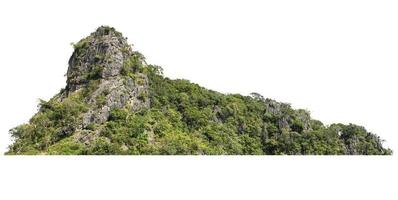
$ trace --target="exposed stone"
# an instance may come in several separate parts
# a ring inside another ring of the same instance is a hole
[[[69,92],[74,91],[80,88],[84,85],[87,84],[90,79],[97,78],[101,78],[105,79],[119,75],[123,66],[123,62],[133,54],[131,48],[128,44],[126,38],[123,38],[121,34],[117,32],[112,28],[106,27],[100,27],[92,34],[75,45],[75,50],[70,59],[67,74],[67,89]]]
[[[94,91],[89,100],[89,103],[93,105],[99,105],[98,98],[99,96],[103,96],[104,100],[104,104],[86,113],[83,118],[83,128],[92,123],[101,123],[105,122],[108,118],[111,110],[125,107],[129,108],[134,112],[145,108],[149,108],[150,103],[148,98],[141,99],[140,96],[148,93],[148,81],[146,77],[142,74],[145,78],[144,84],[140,85],[135,84],[133,80],[129,77],[116,77],[109,79],[103,79],[96,90]]]
[[[85,100],[91,108],[83,114],[81,123],[77,129],[72,131],[80,133],[76,139],[88,144],[99,133],[93,133],[89,130],[84,130],[89,126],[93,124],[99,125],[107,121],[112,110],[116,109],[125,108],[130,109],[134,112],[144,109],[149,108],[150,104],[148,96],[148,79],[146,75],[139,72],[135,72],[132,77],[122,73],[123,68],[132,56],[136,54],[123,36],[112,28],[106,27],[100,27],[92,34],[75,45],[75,50],[69,61],[69,66],[67,74],[67,85],[65,90],[60,96],[61,100],[77,90],[85,90],[89,93]],[[139,62],[145,67],[145,61],[140,58]],[[66,134],[70,134],[68,130]]]

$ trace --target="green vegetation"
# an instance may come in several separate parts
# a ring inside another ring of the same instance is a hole
[[[146,64],[144,56],[138,52],[133,52],[120,33],[109,27],[100,27],[96,32],[74,45],[75,51],[71,58],[67,76],[67,87],[51,100],[40,102],[38,112],[27,123],[11,129],[10,133],[14,139],[13,143],[6,154],[18,154],[33,155],[42,154],[83,155],[107,155],[111,154],[130,155],[143,155],[147,154],[164,155],[324,155],[352,155],[356,154],[367,155],[391,155],[392,151],[383,147],[381,139],[376,135],[367,131],[364,127],[352,124],[339,124],[325,125],[321,122],[311,118],[308,111],[301,109],[293,109],[290,105],[265,98],[256,92],[246,96],[235,94],[223,94],[209,90],[186,80],[172,80],[163,76],[162,67]],[[110,67],[118,73],[108,77],[104,76]],[[116,60],[116,64],[108,65]],[[123,65],[119,62],[122,57]],[[110,84],[105,88],[104,83]]]
[[[383,148],[379,137],[366,131],[363,127],[351,124],[347,125],[339,124],[324,126],[321,122],[311,119],[309,113],[303,109],[296,110],[292,109],[289,104],[279,103],[269,99],[265,99],[261,95],[254,93],[250,96],[233,95],[224,95],[204,88],[185,80],[171,80],[162,76],[159,67],[149,66],[150,91],[151,107],[161,110],[172,109],[181,116],[182,126],[188,133],[198,133],[206,146],[204,154],[286,154],[292,155],[311,154],[315,155],[358,154],[392,154],[391,150]]]
[[[79,41],[79,42],[75,44],[73,42],[72,45],[75,50],[83,49],[84,48],[89,44],[90,38],[86,38]]]
[[[15,128],[10,131],[11,135],[16,139],[14,143],[10,148],[8,154],[36,154],[48,152],[50,146],[65,138],[70,137],[75,131],[81,119],[81,114],[87,111],[87,106],[84,102],[81,93],[77,92],[60,102],[54,99],[47,102],[42,100],[39,105],[39,112],[31,118],[28,124],[24,124]],[[60,146],[55,149],[59,149],[61,144],[57,144]],[[52,153],[54,149],[51,149]]]
[[[64,138],[66,139],[61,140],[48,148],[48,154],[53,155],[75,155],[84,154],[84,146],[83,144],[76,141],[71,137]]]
[[[76,134],[74,125],[79,120],[79,115],[87,110],[88,106],[82,99],[91,94],[83,91],[69,97],[62,102],[53,101],[41,102],[39,112],[31,119],[29,124],[24,124],[10,131],[16,141],[10,148],[9,154],[93,154],[97,155],[110,154],[202,154],[217,155],[221,154],[256,155],[266,154],[277,155],[307,155],[369,154],[382,155],[392,154],[391,150],[383,148],[379,137],[366,131],[363,127],[351,124],[347,125],[339,124],[324,126],[321,122],[311,119],[308,112],[304,110],[294,110],[288,104],[280,103],[264,98],[260,95],[244,96],[235,94],[226,95],[203,88],[186,80],[171,80],[162,76],[160,66],[148,66],[144,71],[149,79],[149,96],[152,108],[138,112],[132,112],[125,108],[112,110],[108,120],[101,126],[91,125],[87,126],[86,130],[100,130],[100,135],[87,145],[78,142],[72,137]],[[99,95],[96,102],[102,105],[105,100],[105,95]],[[94,85],[87,86],[87,90]]]
[[[99,107],[103,107],[101,106],[105,105],[106,101],[106,96],[104,94],[100,94],[102,95],[98,95],[96,98],[98,108]]]
[[[134,54],[124,61],[123,66],[121,73],[123,75],[128,76],[134,79],[137,77],[135,76],[137,72],[142,72],[144,68],[143,67],[142,61],[145,59],[143,55],[138,52],[134,52],[132,53]]]

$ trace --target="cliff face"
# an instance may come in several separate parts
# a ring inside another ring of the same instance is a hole
[[[98,105],[84,114],[82,127],[84,128],[93,123],[99,124],[104,122],[108,119],[110,110],[128,106],[133,112],[145,108],[149,108],[149,99],[139,98],[148,95],[148,79],[145,74],[138,72],[138,68],[141,68],[145,66],[142,56],[136,52],[133,52],[130,46],[120,33],[109,27],[100,27],[88,37],[80,41],[75,45],[75,50],[69,61],[69,66],[67,76],[66,96],[80,89],[90,89],[90,95],[87,95],[87,102],[91,105]]]
[[[91,79],[108,79],[120,76],[124,61],[133,55],[133,53],[125,38],[122,37],[121,34],[112,29],[104,27],[100,27],[96,31],[86,38],[83,39],[74,45],[75,50],[69,61],[69,66],[67,74],[67,89],[70,91],[74,91],[86,85]]]
[[[66,89],[60,96],[65,97],[80,90],[85,90],[86,94],[85,100],[90,108],[83,115],[80,127],[83,130],[89,126],[95,124],[101,124],[108,120],[111,110],[127,107],[133,112],[143,109],[149,108],[149,98],[140,98],[148,95],[148,79],[146,75],[137,70],[145,66],[142,56],[138,53],[132,51],[131,47],[121,33],[118,32],[112,28],[106,27],[99,27],[96,31],[86,38],[74,45],[75,50],[69,61],[69,66],[67,74],[67,84]],[[90,136],[94,133],[88,132],[86,135]],[[99,134],[98,131],[94,134]]]
[[[312,119],[307,111],[293,109],[287,104],[264,98],[254,92],[251,97],[238,95],[224,95],[204,88],[185,80],[173,80],[163,77],[160,67],[146,64],[145,59],[140,53],[133,51],[122,34],[109,27],[99,27],[96,31],[74,45],[75,50],[69,61],[66,87],[49,101],[42,101],[39,106],[39,111],[29,122],[15,128],[10,131],[15,140],[6,154],[383,154],[392,154],[391,150],[382,147],[381,139],[360,126],[337,124],[325,126],[319,121]]]

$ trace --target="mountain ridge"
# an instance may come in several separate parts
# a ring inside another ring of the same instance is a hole
[[[369,155],[390,155],[392,151],[383,147],[381,138],[369,132],[363,127],[352,124],[347,125],[341,124],[323,125],[320,121],[312,119],[308,111],[301,109],[292,109],[290,105],[265,98],[259,94],[253,92],[250,97],[237,94],[224,94],[207,89],[183,79],[172,80],[163,76],[161,67],[147,64],[143,55],[133,50],[121,33],[108,26],[101,26],[87,37],[73,45],[75,50],[69,60],[66,87],[50,100],[40,102],[38,111],[29,122],[10,130],[14,140],[6,154],[66,154],[89,155],[120,154],[124,155],[157,154],[242,155],[278,155],[282,154],[295,155]]]

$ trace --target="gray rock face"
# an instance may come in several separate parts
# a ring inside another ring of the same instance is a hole
[[[290,117],[285,113],[284,112],[284,108],[288,106],[289,105],[286,105],[271,99],[266,99],[265,102],[266,108],[266,112],[270,113],[271,115],[276,116],[279,129],[285,129],[289,130],[291,128],[289,127]]]
[[[77,132],[81,132],[78,135],[78,140],[90,140],[99,133],[90,134],[90,130],[86,130],[91,124],[99,125],[108,120],[111,111],[115,109],[125,108],[134,111],[149,108],[150,104],[148,96],[148,79],[146,75],[138,71],[128,75],[123,73],[123,69],[126,68],[126,64],[131,64],[131,58],[138,53],[133,52],[131,47],[120,33],[109,27],[100,27],[92,34],[78,43],[74,45],[75,50],[69,61],[69,65],[67,73],[67,85],[64,93],[60,95],[61,99],[75,92],[81,91],[86,93],[85,100],[90,107],[88,111],[83,114],[80,126],[75,128]],[[145,62],[141,59],[138,60],[140,66],[145,67]]]
[[[276,124],[277,122],[279,129],[284,129],[289,130],[291,129],[290,124],[292,124],[293,120],[290,114],[288,113],[291,108],[289,104],[281,103],[271,99],[268,99],[264,100],[266,108],[266,112],[277,118]],[[303,130],[307,130],[310,129],[310,122],[311,118],[309,113],[307,111],[303,110],[300,110],[296,111],[297,115],[295,118],[303,123]]]
[[[126,107],[130,109],[134,112],[142,109],[149,108],[150,104],[149,100],[144,98],[139,98],[142,96],[148,95],[148,82],[147,77],[141,74],[143,80],[145,80],[142,85],[137,85],[134,80],[129,77],[126,78],[122,77],[115,77],[107,79],[102,79],[97,89],[93,93],[89,99],[87,103],[98,106],[86,113],[83,117],[83,127],[93,123],[101,123],[107,120],[109,116],[111,110]]]
[[[74,91],[87,84],[90,79],[100,78],[104,79],[120,75],[121,70],[123,66],[124,61],[132,55],[133,53],[125,38],[122,37],[121,34],[108,27],[100,27],[92,34],[78,43],[74,45],[75,50],[70,59],[67,74],[67,89],[70,91]]]

